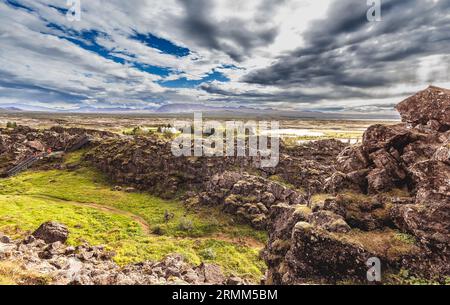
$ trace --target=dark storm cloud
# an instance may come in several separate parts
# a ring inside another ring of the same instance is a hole
[[[257,91],[247,91],[239,93],[223,89],[212,83],[202,84],[199,88],[212,95],[221,96],[214,99],[216,101],[221,101],[245,103],[254,103],[277,102],[281,101],[295,103],[309,103],[327,99],[344,99],[357,98],[361,99],[376,98],[382,99],[394,97],[398,95],[382,91],[376,94],[371,94],[367,93],[362,90],[354,90],[344,87],[337,91],[335,90],[328,91],[322,90],[318,90],[318,93],[309,93],[301,89],[287,90],[283,90],[272,93],[264,93]],[[377,104],[373,107],[377,107],[382,105]],[[388,107],[393,108],[389,104]],[[409,93],[403,93],[406,95]]]
[[[230,56],[233,60],[242,61],[245,57],[249,55],[254,48],[271,44],[278,34],[278,28],[268,22],[270,11],[274,9],[284,1],[265,0],[259,5],[260,9],[255,16],[255,20],[259,25],[258,29],[249,29],[249,20],[243,20],[236,18],[230,18],[220,22],[212,18],[213,14],[214,4],[212,0],[179,0],[179,2],[185,10],[184,18],[181,20],[179,25],[188,37],[194,40],[201,46],[223,52]]]
[[[417,70],[420,63],[419,59],[425,56],[439,54],[447,54],[450,47],[450,24],[448,17],[450,10],[450,1],[442,1],[436,2],[419,0],[384,0],[381,7],[382,22],[368,22],[366,15],[368,7],[365,0],[339,0],[332,4],[325,19],[313,23],[304,35],[305,46],[293,51],[277,60],[272,66],[255,71],[244,77],[244,82],[267,85],[288,86],[335,86],[337,90],[341,90],[342,86],[354,88],[369,88],[417,82]],[[448,81],[448,72],[444,79],[433,79],[433,81]]]

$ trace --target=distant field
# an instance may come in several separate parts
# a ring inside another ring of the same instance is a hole
[[[187,120],[192,120],[194,116],[186,114],[179,115],[161,114],[87,114],[36,113],[0,113],[0,126],[6,126],[7,121],[36,128],[48,128],[52,126],[58,125],[66,127],[77,127],[104,130],[121,134],[129,131],[136,127],[141,127],[145,129],[155,130],[159,126],[164,126],[169,124],[173,124],[176,119]],[[252,120],[277,120],[280,124],[280,129],[299,130],[306,131],[305,135],[282,135],[283,138],[290,138],[286,141],[293,144],[300,141],[335,138],[345,141],[359,140],[365,129],[371,125],[378,123],[383,124],[392,124],[400,122],[396,120],[333,119],[313,118],[292,118],[284,116],[276,116],[270,117],[243,115],[237,115],[234,117],[227,115],[211,115],[205,114],[204,119],[210,118],[218,121],[237,120],[245,121]],[[307,133],[320,134],[311,136]]]

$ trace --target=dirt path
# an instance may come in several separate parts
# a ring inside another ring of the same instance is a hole
[[[139,224],[143,230],[146,235],[157,237],[158,235],[151,233],[151,226],[147,223],[145,219],[133,213],[126,211],[110,206],[100,204],[92,203],[85,203],[68,200],[63,199],[50,196],[42,195],[26,195],[28,196],[37,198],[42,199],[46,199],[59,202],[66,203],[78,206],[93,208],[103,211],[115,214],[126,216],[130,218]],[[257,240],[250,237],[235,237],[231,236],[221,233],[217,233],[210,236],[196,237],[198,238],[188,237],[184,237],[184,239],[189,238],[189,239],[200,240],[213,239],[228,242],[239,245],[246,246],[251,248],[262,249],[265,245],[265,244]]]
[[[43,199],[47,199],[51,200],[70,204],[78,206],[88,207],[115,214],[129,217],[140,225],[146,235],[153,235],[151,232],[150,225],[141,217],[137,215],[130,212],[118,209],[111,206],[104,205],[93,203],[84,203],[57,198],[49,196],[41,195],[32,195],[32,197]]]

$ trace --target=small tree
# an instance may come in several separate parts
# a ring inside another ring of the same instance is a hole
[[[12,122],[8,121],[6,125],[7,128],[15,128],[17,127],[17,123],[16,122]]]

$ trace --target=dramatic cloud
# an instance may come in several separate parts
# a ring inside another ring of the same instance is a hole
[[[427,82],[449,82],[450,57],[448,53],[450,46],[450,1],[383,0],[381,8],[382,22],[368,22],[366,1],[348,0],[334,1],[329,9],[326,18],[313,22],[304,35],[305,45],[283,56],[269,67],[253,71],[244,77],[243,81],[252,84],[276,86],[284,88],[294,87],[305,88],[332,87],[338,97],[342,94],[348,98],[360,98],[361,88],[367,95],[375,97],[376,92],[383,92],[382,88],[399,87],[406,94],[404,87],[424,86]],[[350,94],[344,94],[350,90]]]
[[[77,109],[85,107],[146,109],[151,110],[170,103],[198,103],[212,105],[244,105],[259,108],[332,110],[337,111],[391,111],[393,103],[429,84],[450,86],[450,16],[450,2],[445,0],[383,0],[381,8],[382,22],[368,22],[366,15],[368,8],[366,0],[139,0],[81,1],[81,20],[70,22],[66,16],[68,8],[65,0],[0,0],[0,107],[9,106]]]

